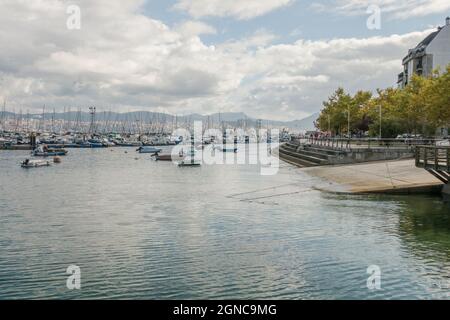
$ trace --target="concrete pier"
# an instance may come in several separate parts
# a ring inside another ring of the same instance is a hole
[[[373,193],[396,194],[424,193],[441,192],[443,187],[443,183],[425,170],[415,167],[415,160],[402,160],[398,161],[387,161],[348,165],[313,167],[300,169],[312,176],[320,178],[325,181],[316,188],[328,192],[347,193]]]

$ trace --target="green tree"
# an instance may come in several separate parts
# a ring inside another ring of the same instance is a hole
[[[416,75],[413,76],[409,84],[403,89],[388,88],[383,90],[377,89],[377,95],[373,96],[371,92],[359,91],[353,96],[349,95],[343,88],[339,88],[323,103],[324,107],[316,123],[317,127],[323,131],[330,131],[334,134],[346,134],[348,130],[348,115],[350,115],[350,132],[355,133],[369,131],[370,136],[378,137],[381,129],[383,138],[392,138],[404,133],[434,135],[438,127],[450,127],[450,64],[442,74],[436,71],[428,78]]]

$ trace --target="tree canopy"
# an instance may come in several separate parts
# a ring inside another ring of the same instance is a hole
[[[438,127],[450,127],[450,64],[443,73],[435,71],[433,76],[426,78],[415,74],[408,85],[404,89],[396,88],[378,89],[375,95],[367,91],[359,91],[352,95],[348,93],[342,88],[338,88],[323,104],[323,108],[316,122],[317,128],[332,135],[339,135],[346,134],[349,130],[353,135],[367,133],[374,137],[379,136],[381,118],[381,129],[383,138],[395,137],[400,134],[420,134],[430,136],[434,135]]]

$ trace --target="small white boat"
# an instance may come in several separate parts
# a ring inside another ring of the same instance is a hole
[[[193,143],[191,146],[190,154],[184,157],[184,159],[178,162],[178,166],[181,167],[196,167],[201,166],[201,162],[200,160],[195,158],[196,154]],[[182,153],[184,154],[183,150]]]
[[[193,158],[188,157],[178,163],[178,166],[181,167],[196,167],[201,166],[201,161]]]
[[[31,160],[27,159],[21,163],[21,167],[24,168],[34,168],[39,167],[50,166],[51,164],[51,162],[46,160]]]
[[[153,147],[151,146],[142,146],[135,151],[138,151],[140,153],[145,153],[152,154],[159,153],[163,150],[162,149]]]

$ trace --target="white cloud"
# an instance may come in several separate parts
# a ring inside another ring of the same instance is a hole
[[[292,4],[295,0],[238,0],[240,1],[232,0],[178,0],[174,7],[176,9],[188,12],[193,17],[197,18],[209,16],[226,17],[233,17],[241,20],[245,20],[264,15],[272,11]]]
[[[326,41],[308,41],[300,40],[293,44],[270,45],[256,50],[246,59],[241,61],[246,67],[247,77],[252,81],[244,81],[233,96],[234,101],[238,101],[244,110],[251,110],[256,113],[267,116],[276,114],[278,110],[283,110],[282,116],[287,119],[298,118],[299,113],[311,113],[320,110],[322,101],[326,99],[332,91],[341,86],[352,92],[362,89],[369,90],[394,85],[396,80],[396,74],[401,71],[401,59],[406,53],[408,48],[415,45],[431,31],[430,30],[402,35],[394,35],[386,37],[374,37],[362,39],[337,39]]]
[[[260,30],[249,36],[208,47],[197,35],[214,32],[213,27],[197,22],[186,22],[171,28],[163,23],[139,14],[140,1],[99,0],[94,2],[86,0],[78,1],[82,11],[82,29],[77,31],[67,30],[65,22],[65,4],[60,1],[27,1],[3,0],[0,5],[3,18],[0,23],[0,99],[6,98],[11,108],[39,110],[43,104],[61,110],[65,107],[86,107],[90,105],[115,111],[146,109],[177,113],[231,111],[243,111],[254,117],[268,117],[276,119],[294,119],[318,111],[323,100],[339,85],[353,91],[360,89],[372,89],[393,85],[401,68],[401,59],[407,51],[425,37],[429,31],[382,37],[340,39],[317,41],[300,40],[289,44],[274,44],[276,36],[266,30]]]
[[[216,34],[217,30],[213,27],[205,23],[198,21],[186,21],[176,26],[176,31],[185,36],[189,37],[207,34]]]
[[[450,1],[446,0],[335,0],[334,4],[330,6],[326,6],[317,2],[311,7],[317,11],[332,10],[344,15],[366,15],[367,8],[371,5],[376,5],[380,7],[383,13],[387,13],[390,17],[394,18],[405,19],[413,17],[424,16],[431,14],[441,13],[446,14],[450,8]]]

